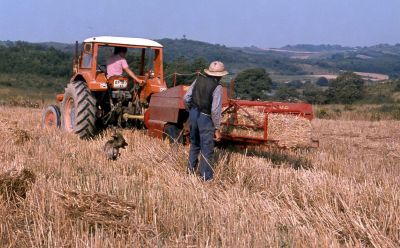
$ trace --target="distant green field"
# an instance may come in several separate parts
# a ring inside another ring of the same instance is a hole
[[[270,74],[272,81],[280,83],[284,83],[297,80],[304,81],[309,81],[313,82],[317,80],[319,78],[312,75],[284,75]]]
[[[40,107],[46,103],[55,101],[55,96],[57,92],[63,92],[64,87],[68,81],[68,79],[48,76],[41,76],[33,74],[26,74],[0,73],[0,105],[12,105],[30,107]]]
[[[68,78],[64,77],[55,77],[46,75],[42,75],[26,73],[0,73],[0,87],[5,88],[9,88],[24,89],[24,91],[45,92],[54,92],[62,90],[65,85],[68,81]]]

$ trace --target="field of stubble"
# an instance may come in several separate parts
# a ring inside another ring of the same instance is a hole
[[[340,247],[345,246],[400,247],[400,121],[363,121],[313,120],[315,135],[320,141],[320,148],[312,151],[260,152],[255,157],[251,151],[232,152],[219,150],[215,179],[210,183],[203,183],[195,177],[187,175],[185,169],[188,151],[183,147],[175,146],[147,137],[143,131],[123,131],[129,145],[116,162],[107,162],[101,150],[110,133],[91,141],[84,141],[56,130],[43,130],[39,128],[41,110],[12,107],[0,107],[0,175],[0,189],[3,195],[0,199],[0,247],[269,247]],[[23,168],[33,174],[34,178],[25,199],[8,197],[18,185],[4,186],[7,175],[13,175]]]

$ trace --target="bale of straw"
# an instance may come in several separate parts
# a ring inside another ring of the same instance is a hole
[[[222,115],[222,122],[229,125],[222,125],[222,133],[227,134],[239,136],[246,136],[263,139],[264,137],[264,130],[259,128],[254,128],[260,126],[262,127],[264,123],[264,119],[265,115],[264,111],[264,107],[259,107],[242,107],[236,110],[232,110]],[[254,126],[253,128],[249,126]],[[235,124],[235,126],[231,125]]]
[[[275,141],[278,146],[287,148],[308,147],[311,145],[311,125],[310,121],[302,117],[296,115],[280,114],[268,114],[268,127],[267,140]],[[263,107],[242,107],[236,111],[227,112],[223,115],[222,122],[227,124],[222,125],[222,133],[237,136],[244,136],[263,139],[264,137],[264,131],[263,127],[265,122],[266,114]]]
[[[105,194],[95,193],[90,193],[71,191],[64,191],[63,193],[57,192],[57,194],[61,200],[62,204],[68,215],[70,217],[74,219],[80,219],[86,221],[90,224],[94,225],[126,227],[129,225],[129,219],[136,207],[133,203],[124,201],[120,199]]]
[[[25,199],[28,191],[31,189],[32,185],[36,180],[36,176],[30,169],[24,169],[20,171],[12,170],[0,175],[0,193],[5,201],[14,201],[20,199]]]
[[[229,123],[229,124],[248,125],[262,125],[264,122],[265,113],[264,112],[265,107],[254,106],[256,107],[242,107],[238,109],[235,111],[233,110],[229,111],[222,116],[222,122]]]
[[[278,142],[278,146],[290,148],[301,147],[307,147],[311,145],[311,134],[312,129],[310,121],[302,117],[294,115],[274,114],[268,114],[268,140],[274,140]]]

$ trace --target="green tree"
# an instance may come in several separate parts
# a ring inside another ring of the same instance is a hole
[[[285,84],[281,84],[278,88],[276,94],[276,98],[283,101],[291,101],[298,100],[299,98],[299,92],[293,87],[288,86],[290,85]]]
[[[350,104],[362,98],[364,93],[364,80],[360,76],[355,74],[351,72],[345,72],[337,77],[336,79],[331,81],[328,90],[328,101],[334,103],[339,103]]]
[[[298,80],[293,80],[289,82],[288,85],[290,87],[298,89],[302,87],[303,87],[303,85],[302,81]]]
[[[194,72],[199,71],[203,73],[203,70],[208,67],[208,63],[207,60],[201,57],[194,59],[190,66],[191,71]]]
[[[173,73],[185,74],[184,75],[180,75],[176,77],[176,85],[184,84],[187,85],[192,83],[196,77],[196,75],[188,75],[193,74],[199,71],[202,72],[208,65],[208,61],[201,57],[195,58],[192,62],[183,56],[169,62],[164,62],[165,68],[166,81],[169,87],[173,86],[173,82],[174,78]]]
[[[316,104],[321,104],[325,103],[327,99],[326,97],[326,93],[320,88],[313,84],[307,84],[304,89],[303,92],[303,96],[305,101],[309,103]]]
[[[264,101],[267,97],[266,93],[270,91],[272,86],[272,81],[268,74],[264,68],[250,68],[252,69],[247,69],[241,72],[236,76],[235,81],[235,92],[237,97],[241,99],[255,100],[259,99]]]
[[[325,77],[319,77],[316,81],[316,85],[321,86],[328,86],[329,84],[329,80]]]
[[[394,85],[394,91],[399,92],[400,90],[400,79],[399,79],[395,81],[394,83],[395,87]]]

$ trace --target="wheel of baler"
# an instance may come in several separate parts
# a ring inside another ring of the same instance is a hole
[[[164,139],[168,139],[170,143],[174,143],[177,142],[181,144],[184,144],[184,138],[182,134],[181,135],[182,130],[177,125],[169,123],[168,122],[165,126],[164,130],[165,134],[163,135],[164,137]]]
[[[65,89],[64,96],[62,103],[61,112],[62,112],[61,119],[61,123],[62,129],[68,132],[78,134],[80,138],[90,138],[95,135],[97,130],[96,125],[96,100],[88,88],[85,82],[79,81],[75,82],[69,83]]]
[[[50,105],[42,111],[42,128],[60,128],[61,124],[61,113],[59,107],[55,105]]]

